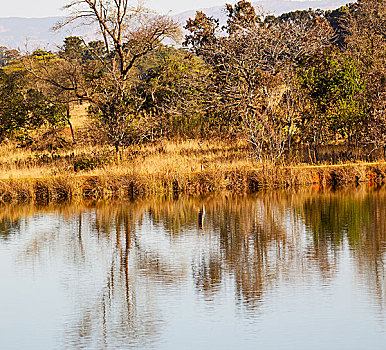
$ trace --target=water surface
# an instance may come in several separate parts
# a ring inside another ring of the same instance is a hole
[[[108,202],[85,205],[63,205],[55,207],[5,206],[0,209],[0,349],[351,349],[386,349],[386,287],[385,283],[386,219],[386,193],[384,189],[352,188],[341,191],[316,191],[311,189],[294,192],[271,192],[242,197],[215,196],[198,199],[156,200],[129,202]]]

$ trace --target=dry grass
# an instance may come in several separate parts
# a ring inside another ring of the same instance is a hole
[[[87,115],[87,111],[89,106],[89,104],[85,103],[81,104],[73,104],[70,111],[71,117],[71,122],[74,129],[78,129],[84,126],[88,119]]]
[[[247,169],[252,169],[256,166],[249,155],[245,144],[237,143],[230,145],[223,142],[202,142],[190,140],[186,141],[169,141],[162,144],[149,144],[141,147],[134,146],[124,151],[118,163],[112,149],[87,146],[82,146],[52,154],[47,152],[43,153],[37,153],[17,148],[12,144],[0,146],[0,179],[35,178],[57,175],[65,172],[70,175],[74,174],[73,165],[73,159],[80,155],[85,158],[93,156],[97,157],[104,153],[109,155],[109,161],[98,169],[83,171],[82,175],[99,175],[103,173],[113,173],[119,175],[130,173],[141,175],[177,174],[198,173],[204,171],[219,171]],[[45,164],[40,160],[45,159]]]
[[[16,148],[13,144],[5,144],[0,147],[0,202],[25,201],[48,202],[88,198],[97,199],[135,197],[149,195],[186,193],[191,194],[226,191],[241,193],[255,191],[262,188],[279,188],[310,184],[316,184],[320,186],[337,185],[369,181],[375,184],[382,183],[386,175],[386,162],[310,166],[298,164],[282,166],[263,162],[256,162],[250,156],[247,145],[241,141],[231,143],[217,140],[201,142],[197,140],[180,140],[132,147],[124,151],[118,160],[113,150],[108,148],[81,146],[52,154],[48,153],[37,153]]]

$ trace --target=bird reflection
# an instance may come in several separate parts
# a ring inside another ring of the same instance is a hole
[[[198,225],[200,230],[205,231],[204,223],[205,217],[205,205],[202,205],[200,208],[198,215]]]

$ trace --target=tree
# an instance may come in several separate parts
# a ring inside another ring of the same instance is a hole
[[[59,54],[60,56],[61,57],[69,59],[73,59],[80,58],[85,54],[85,44],[83,40],[79,37],[75,36],[71,36],[65,38],[62,49]]]
[[[244,29],[253,29],[256,25],[261,23],[260,17],[256,13],[255,9],[250,2],[243,0],[239,1],[233,6],[230,4],[226,4],[227,24],[224,28],[229,34],[231,34]]]
[[[345,41],[345,51],[352,56],[358,67],[359,72],[365,81],[365,89],[368,101],[371,101],[371,109],[368,115],[367,128],[368,126],[367,134],[363,141],[367,144],[373,145],[373,149],[382,147],[386,147],[386,73],[385,69],[386,65],[386,2],[382,0],[359,0],[346,17],[344,29],[348,34]]]
[[[157,114],[157,129],[162,135],[199,136],[206,136],[213,135],[219,128],[219,122],[210,117],[213,115],[209,112],[211,96],[207,89],[208,83],[210,84],[211,74],[211,70],[200,57],[191,54],[182,49],[167,48],[162,50],[159,54],[161,59],[157,66],[149,71],[141,87],[147,100],[146,105],[146,110]]]
[[[5,138],[11,136],[16,131],[25,125],[26,121],[28,118],[28,112],[23,95],[18,86],[18,80],[16,76],[10,76],[6,74],[0,69],[0,121],[1,119],[0,128],[0,142],[3,142]]]
[[[137,86],[140,79],[137,74],[138,63],[161,46],[164,39],[178,40],[180,32],[177,22],[168,17],[155,14],[139,5],[134,7],[129,5],[129,0],[110,1],[106,0],[77,0],[69,2],[64,8],[70,13],[65,20],[57,25],[55,29],[59,29],[70,23],[79,21],[84,25],[98,25],[101,37],[101,41],[94,42],[87,44],[75,37],[67,38],[60,56],[53,59],[47,59],[39,65],[34,59],[30,63],[30,70],[36,77],[57,88],[72,94],[75,98],[90,102],[90,113],[96,123],[109,142],[117,150],[139,140],[146,132],[146,121],[141,114],[141,108],[144,101],[137,93]]]
[[[20,56],[20,52],[14,49],[9,49],[6,47],[2,46],[1,48],[0,46],[0,67],[4,67],[11,63],[13,61],[19,58]]]
[[[344,48],[346,40],[349,34],[347,27],[347,20],[350,15],[350,12],[355,11],[357,4],[355,3],[351,3],[334,10],[330,10],[326,11],[324,15],[329,22],[335,33],[335,43],[342,49]]]
[[[196,54],[205,57],[205,51],[210,50],[213,45],[217,40],[216,35],[218,31],[219,27],[219,20],[212,17],[208,17],[205,13],[201,11],[197,11],[194,19],[188,19],[186,24],[184,28],[189,32],[185,37],[185,41],[183,43],[184,46],[192,48]]]
[[[228,35],[218,36],[203,46],[199,46],[199,52],[207,63],[211,65],[215,76],[211,89],[216,91],[218,97],[212,101],[216,104],[222,104],[223,110],[230,114],[230,118],[240,123],[242,133],[251,144],[257,158],[261,159],[265,154],[274,162],[281,157],[286,149],[290,147],[293,135],[296,129],[295,120],[297,116],[296,105],[300,99],[298,84],[296,80],[296,69],[303,57],[313,54],[329,43],[332,34],[331,29],[326,20],[319,16],[301,18],[296,21],[288,20],[264,22],[260,20],[249,3],[241,1],[234,7],[228,5],[228,27],[225,28]],[[199,26],[189,35],[202,34]],[[189,38],[188,43],[201,43],[199,36],[197,40]],[[199,23],[207,24],[207,20]]]
[[[0,142],[2,142],[7,138],[11,138],[16,139],[23,143],[30,138],[29,133],[45,125],[49,125],[53,127],[61,125],[64,121],[62,117],[63,110],[60,105],[54,103],[40,92],[27,86],[24,74],[20,72],[12,72],[8,74],[0,69]]]
[[[302,87],[305,91],[310,108],[306,108],[304,114],[304,126],[302,130],[305,141],[307,136],[315,142],[315,146],[319,143],[334,141],[339,137],[343,140],[348,140],[348,144],[357,144],[361,136],[368,131],[366,129],[368,106],[365,94],[365,87],[363,79],[358,70],[357,64],[348,56],[335,51],[332,51],[324,56],[320,55],[313,57],[307,65],[307,68],[301,71],[300,78]]]
[[[76,46],[72,43],[79,42],[80,38],[74,37],[65,38],[65,43],[62,49],[58,53],[54,53],[41,50],[37,50],[32,53],[22,57],[16,68],[27,71],[27,86],[38,91],[52,104],[56,106],[61,115],[61,119],[64,120],[70,129],[74,144],[76,141],[75,135],[71,121],[70,108],[72,104],[87,99],[86,76],[86,70],[82,64],[83,56],[83,51],[80,50],[81,46]],[[92,77],[92,73],[91,69],[87,68],[88,77]]]

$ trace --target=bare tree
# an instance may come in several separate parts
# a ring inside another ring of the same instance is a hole
[[[296,69],[301,59],[315,53],[324,45],[328,45],[332,30],[327,21],[319,16],[304,18],[295,21],[291,20],[274,22],[258,20],[259,16],[252,11],[246,9],[245,1],[242,8],[245,13],[252,14],[253,20],[245,20],[245,16],[237,16],[228,8],[228,12],[232,13],[234,17],[240,17],[236,27],[231,20],[232,26],[228,36],[220,36],[211,41],[210,45],[206,44],[202,52],[207,62],[215,67],[217,92],[222,96],[216,102],[221,101],[227,111],[241,117],[243,132],[248,141],[252,144],[256,158],[261,159],[264,154],[268,155],[271,160],[275,161],[281,157],[287,146],[290,147],[292,135],[295,131],[296,105],[300,97],[297,90]]]
[[[97,27],[101,40],[93,45],[84,43],[84,51],[77,55],[68,55],[40,60],[30,60],[29,70],[38,78],[64,91],[72,93],[74,98],[90,102],[90,112],[99,128],[99,132],[104,133],[107,140],[118,150],[135,141],[145,130],[143,121],[141,121],[140,109],[144,101],[136,92],[136,84],[138,83],[137,68],[138,63],[160,47],[165,39],[179,40],[180,31],[178,23],[167,16],[162,16],[152,12],[141,5],[131,6],[128,0],[72,0],[64,7],[70,14],[54,28],[58,30],[71,23],[78,25]]]
[[[124,93],[130,71],[138,60],[161,45],[162,41],[167,38],[178,40],[180,33],[178,23],[169,17],[155,14],[145,8],[139,3],[135,6],[130,6],[128,0],[76,0],[63,7],[71,13],[63,22],[57,24],[56,29],[60,29],[68,24],[75,22],[79,22],[83,25],[90,25],[97,24],[99,27],[99,31],[103,39],[107,53],[110,57],[108,68],[118,86],[122,93]]]

